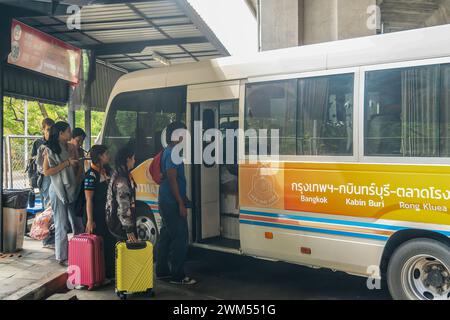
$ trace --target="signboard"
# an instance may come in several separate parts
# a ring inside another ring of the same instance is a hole
[[[425,166],[403,165],[373,164],[340,164],[318,163],[282,163],[266,165],[240,165],[240,207],[277,209],[297,212],[306,212],[347,216],[360,218],[381,219],[425,223],[450,225],[450,190],[449,186],[450,170],[449,166]]]
[[[41,73],[77,84],[79,81],[79,73],[81,61],[81,49],[75,47],[51,36],[24,24],[14,19],[11,26],[11,52],[8,57],[8,63],[14,65]]]

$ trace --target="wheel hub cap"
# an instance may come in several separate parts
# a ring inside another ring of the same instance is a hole
[[[153,245],[155,245],[157,238],[156,226],[150,218],[143,216],[137,218],[137,228],[138,236],[140,240],[150,241]]]
[[[406,292],[408,292],[412,299],[427,300],[450,300],[450,273],[446,266],[439,260],[433,256],[425,255],[419,255],[409,259],[402,270],[403,285]]]

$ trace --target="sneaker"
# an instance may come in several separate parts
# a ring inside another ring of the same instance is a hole
[[[58,261],[59,265],[66,267],[70,266],[69,265],[67,260],[63,260],[65,261]]]
[[[48,245],[43,245],[43,248],[48,249],[55,250],[55,245],[53,244],[46,244]]]
[[[102,282],[101,286],[107,286],[111,284],[112,282],[112,280],[107,278],[104,278],[106,279]]]
[[[171,284],[182,285],[193,285],[197,283],[197,281],[196,280],[189,277],[185,277],[184,279],[176,281],[177,280],[171,280],[170,282]]]

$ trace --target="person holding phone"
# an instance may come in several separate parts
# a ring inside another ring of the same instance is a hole
[[[69,223],[74,235],[83,233],[84,229],[82,218],[77,216],[75,208],[80,189],[77,184],[79,167],[78,152],[74,146],[68,142],[72,137],[71,129],[68,123],[60,121],[51,126],[49,138],[46,144],[46,148],[44,152],[43,172],[45,176],[50,177],[51,181],[49,195],[55,223],[55,250],[56,260],[62,265],[67,266],[68,252],[68,229]]]
[[[122,241],[126,240],[133,243],[137,242],[136,217],[136,184],[130,173],[135,165],[135,153],[131,145],[127,145],[118,151],[115,160],[116,170],[112,176],[108,187],[106,207],[106,221],[110,232],[116,237],[118,241]]]

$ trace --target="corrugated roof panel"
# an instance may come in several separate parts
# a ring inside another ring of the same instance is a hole
[[[195,61],[186,50],[203,60],[209,58],[224,48],[216,42],[210,43],[198,43],[182,45],[148,46],[141,53],[137,46],[130,47],[129,54],[125,55],[127,43],[135,41],[146,41],[166,39],[165,33],[171,38],[206,37],[215,41],[214,36],[209,33],[199,17],[189,9],[173,0],[149,0],[144,2],[132,2],[112,4],[86,5],[81,10],[82,30],[67,30],[66,23],[68,16],[64,15],[48,17],[20,18],[26,23],[78,47],[90,47],[110,55],[101,55],[97,58],[112,62],[117,61],[116,65],[130,70],[145,69],[147,64],[156,67],[161,67],[160,63],[151,59],[151,55],[154,51],[169,59],[174,63],[184,63]],[[102,44],[120,43],[121,47],[116,46],[102,47]],[[138,59],[145,59],[145,64],[137,61],[125,62],[131,58]],[[156,28],[152,28],[151,24],[155,24]],[[196,24],[191,23],[192,18]]]
[[[138,57],[136,58],[143,57],[150,57],[153,55],[150,53],[131,53],[133,54],[128,54],[128,56],[133,57]]]
[[[118,22],[112,22],[98,23],[98,21],[94,22],[82,23],[82,30],[80,31],[90,30],[105,29],[112,28],[110,29],[130,28],[137,27],[135,28],[149,27],[148,23],[147,23],[143,21],[132,21],[128,22],[124,21]],[[62,26],[66,30],[67,30],[67,26]]]
[[[112,33],[108,32],[87,32],[86,34],[94,37],[100,41],[104,43],[111,43],[122,42],[137,41],[152,40],[161,39],[165,39],[165,36],[154,30],[150,30],[144,29],[139,31],[133,30],[126,30],[119,32]]]
[[[116,63],[115,65],[122,68],[133,71],[134,70],[140,70],[145,68],[146,67],[142,64],[138,62],[125,62],[123,63]]]
[[[191,56],[187,53],[183,52],[183,53],[170,54],[166,54],[165,57],[166,58],[170,60],[174,59],[183,58],[187,58]]]
[[[157,25],[161,25],[178,24],[183,24],[181,23],[188,24],[192,24],[189,18],[185,17],[182,17],[178,18],[155,18],[151,21]]]
[[[180,48],[181,47],[174,45],[170,45],[172,46],[150,46],[145,48],[145,52],[155,52],[155,51],[162,54],[179,53],[185,52]]]
[[[115,54],[113,55],[103,55],[97,56],[97,58],[102,59],[120,58],[124,58],[126,56],[122,54]]]
[[[138,37],[144,35],[146,35],[151,38],[156,37],[160,38],[162,35],[159,31],[153,28],[148,28],[144,29],[125,29],[119,30],[103,31],[91,31],[87,33],[94,37],[98,36],[109,37],[121,37],[124,35],[132,36],[130,37],[132,38],[128,38],[128,41],[135,41],[134,37]],[[163,38],[165,38],[164,35]]]
[[[173,26],[161,27],[161,31],[162,30],[166,33],[173,38],[191,37],[202,36],[202,33],[193,25],[189,25],[187,26]]]
[[[209,60],[221,57],[221,55],[219,54],[212,56],[200,56],[196,55],[196,58],[200,61]]]
[[[197,51],[203,51],[212,50],[216,50],[216,49],[212,44],[208,43],[199,43],[197,44],[186,44],[182,46],[186,49],[186,50],[194,52]]]
[[[167,6],[156,6],[150,7],[141,5],[141,6],[135,4],[135,7],[147,17],[151,19],[154,18],[168,16],[173,16],[184,15],[182,11],[178,9],[178,7],[173,5]]]
[[[153,1],[155,2],[141,3],[134,3],[133,5],[141,12],[145,15],[150,18],[165,16],[184,15],[184,14],[178,7],[175,3],[167,1]]]
[[[189,63],[195,62],[196,61],[192,58],[182,58],[180,59],[176,59],[170,60],[172,64],[176,64]]]

